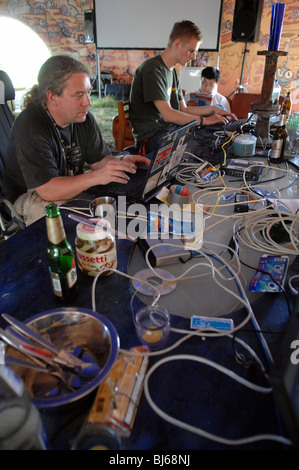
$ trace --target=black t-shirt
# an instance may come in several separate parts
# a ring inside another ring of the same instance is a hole
[[[54,126],[50,117],[41,105],[33,105],[21,112],[14,122],[7,151],[6,166],[6,171],[3,183],[3,190],[5,197],[13,203],[21,194],[44,184],[54,177],[72,175],[83,172],[84,163],[91,164],[96,162],[111,153],[103,140],[98,126],[92,114],[88,113],[84,122],[72,124],[69,128],[63,129]]]
[[[179,77],[176,68],[168,69],[160,55],[158,55],[143,62],[138,68],[135,73],[130,92],[130,106],[129,117],[135,139],[139,142],[150,138],[162,130],[169,128],[174,123],[166,123],[153,102],[157,100],[168,101],[173,109],[180,110],[180,102],[183,98]]]

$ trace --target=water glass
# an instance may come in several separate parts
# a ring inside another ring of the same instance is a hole
[[[293,155],[295,155],[298,151],[299,153],[299,113],[295,113],[291,114],[287,123],[286,128],[288,134],[287,143],[287,148],[289,152]]]
[[[135,317],[135,323],[137,335],[142,344],[148,347],[149,350],[157,350],[162,348],[166,342],[168,338],[170,329],[170,316],[167,310],[159,306],[150,306],[142,308],[138,311]]]

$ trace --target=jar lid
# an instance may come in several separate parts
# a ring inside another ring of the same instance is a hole
[[[101,240],[105,238],[110,235],[110,230],[111,226],[109,222],[103,220],[98,218],[93,218],[88,220],[96,223],[96,225],[91,225],[84,223],[79,223],[76,228],[77,236],[82,239],[92,241]]]

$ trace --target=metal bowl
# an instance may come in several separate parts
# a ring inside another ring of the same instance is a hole
[[[105,378],[110,371],[118,355],[119,343],[119,338],[113,325],[103,316],[95,312],[80,308],[62,308],[44,312],[28,319],[25,323],[34,328],[37,332],[51,341],[54,345],[64,349],[73,354],[75,350],[79,348],[100,367],[99,372],[93,377],[89,379],[84,379],[77,389],[71,391],[61,383],[60,379],[46,373],[26,368],[14,366],[14,369],[23,380],[31,396],[33,402],[37,408],[51,408],[66,405],[79,400],[91,393]],[[9,355],[18,355],[18,351],[11,350]],[[55,392],[53,397],[54,388]]]

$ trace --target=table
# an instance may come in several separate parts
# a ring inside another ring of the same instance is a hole
[[[190,452],[194,450],[277,450],[289,448],[283,444],[272,440],[258,439],[248,443],[234,443],[235,439],[263,434],[280,435],[282,424],[272,393],[261,393],[250,389],[215,368],[214,363],[244,378],[265,387],[267,383],[247,350],[228,336],[201,338],[193,336],[168,354],[150,358],[150,366],[160,364],[148,379],[149,393],[155,404],[168,414],[210,434],[205,436],[180,428],[157,415],[150,405],[146,396],[142,394],[131,437],[124,442],[125,451],[150,450],[157,452]],[[61,306],[52,293],[46,257],[47,238],[44,217],[0,245],[0,281],[1,313],[7,313],[23,321],[33,315]],[[108,318],[118,331],[121,348],[128,349],[138,344],[129,303],[134,293],[129,279],[115,273],[97,283],[96,294],[96,310]],[[254,300],[252,307],[275,360],[280,354],[279,346],[281,335],[289,321],[289,314],[284,296],[266,294]],[[41,412],[51,449],[68,450],[80,429],[92,402],[93,397],[77,408],[76,415],[66,413]],[[131,260],[137,253],[134,243],[127,240],[117,240],[118,270],[129,273]],[[265,351],[255,331],[254,325],[249,322],[237,335],[238,339],[245,340],[265,364]],[[91,309],[91,290],[92,280],[78,270],[79,296],[75,306]],[[74,246],[76,223],[67,217],[67,211],[61,210],[68,240]],[[191,319],[171,313],[171,327],[188,331]],[[231,318],[237,323],[247,316],[242,308],[231,313]],[[167,345],[173,344],[183,337],[181,333],[172,330]],[[288,272],[288,278],[298,272],[299,261],[296,257]],[[134,310],[145,304],[137,295],[134,299]],[[288,291],[291,309],[296,297]],[[245,356],[245,366],[236,354],[236,350]],[[0,327],[7,326],[0,316]],[[222,437],[232,442],[222,441]]]

